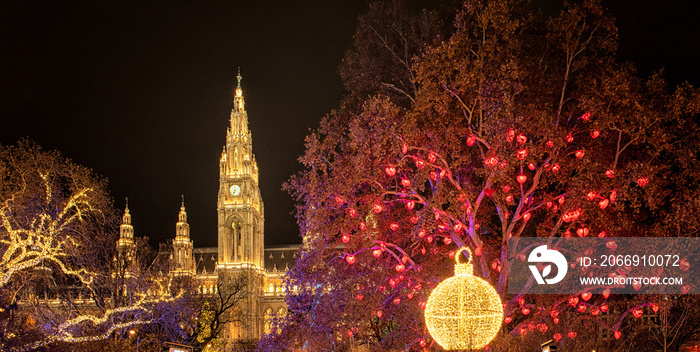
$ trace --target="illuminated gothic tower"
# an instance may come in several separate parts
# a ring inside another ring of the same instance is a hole
[[[244,100],[240,83],[242,78],[239,73],[237,77],[238,81],[230,117],[230,125],[227,130],[226,141],[220,160],[220,172],[218,202],[218,269],[249,267],[264,268],[263,258],[264,242],[263,228],[264,220],[263,204],[258,186],[258,167],[252,151],[251,133],[248,127],[247,113],[244,106]]]
[[[242,78],[239,71],[237,76],[238,84],[236,89],[230,116],[230,125],[227,130],[226,141],[220,160],[220,170],[218,202],[218,260],[217,265],[219,282],[223,291],[235,276],[244,275],[247,283],[246,297],[238,306],[243,320],[242,324],[234,323],[224,330],[224,339],[254,340],[259,339],[261,330],[260,312],[262,291],[265,279],[264,258],[263,205],[258,184],[258,167],[252,151],[252,141],[240,83]]]
[[[187,222],[187,216],[184,204],[184,196],[182,196],[182,202],[176,226],[176,236],[173,242],[173,250],[175,270],[176,273],[190,275],[194,274],[194,264],[192,251],[193,247],[193,244],[190,238],[190,228]]]
[[[116,244],[117,250],[117,255],[114,259],[115,263],[115,275],[126,277],[130,277],[138,267],[138,266],[135,260],[135,251],[136,247],[134,239],[134,229],[131,223],[131,217],[128,206],[128,197],[120,228],[120,237]]]
[[[129,212],[128,203],[128,198],[125,208],[122,224],[120,226],[120,237],[117,243],[117,251],[118,257],[124,261],[129,262],[134,259],[133,258],[135,248],[134,235],[134,230],[131,224],[131,216]]]

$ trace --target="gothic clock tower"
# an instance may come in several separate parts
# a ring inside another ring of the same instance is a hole
[[[264,216],[263,205],[258,184],[258,168],[252,149],[251,133],[248,127],[248,119],[241,87],[240,71],[237,76],[238,84],[236,89],[230,117],[230,125],[227,130],[226,141],[220,160],[220,170],[218,204],[218,269],[247,268],[264,269],[263,253],[264,249]]]
[[[236,89],[230,116],[230,124],[227,130],[226,141],[219,163],[220,168],[218,202],[218,258],[217,263],[218,279],[223,291],[236,280],[243,278],[246,284],[246,296],[232,313],[242,317],[241,321],[231,323],[223,332],[223,338],[228,340],[253,341],[260,339],[262,328],[261,317],[261,300],[265,281],[264,250],[264,210],[258,183],[258,168],[252,149],[252,143],[241,85],[240,71],[237,76],[238,84]]]

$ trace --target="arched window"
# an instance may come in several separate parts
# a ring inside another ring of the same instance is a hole
[[[265,311],[264,316],[264,334],[270,334],[272,331],[272,324],[273,312],[271,308],[269,308]]]

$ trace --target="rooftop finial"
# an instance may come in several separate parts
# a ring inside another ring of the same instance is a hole
[[[130,211],[128,209],[128,197],[125,197],[126,203],[125,208],[126,212]]]
[[[238,67],[238,73],[236,77],[237,77],[238,84],[237,88],[241,89],[241,83],[242,77],[240,73],[240,67]]]
[[[182,201],[181,206],[184,207],[184,194],[181,194]]]

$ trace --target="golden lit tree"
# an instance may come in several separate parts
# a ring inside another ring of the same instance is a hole
[[[47,152],[31,142],[23,141],[16,146],[0,146],[0,290],[1,294],[0,341],[3,350],[28,350],[55,344],[101,340],[154,320],[154,310],[160,305],[176,302],[183,291],[174,289],[169,278],[150,277],[142,280],[121,281],[117,288],[114,284],[116,273],[112,270],[116,238],[115,215],[105,181],[91,171],[64,158],[57,152]]]

